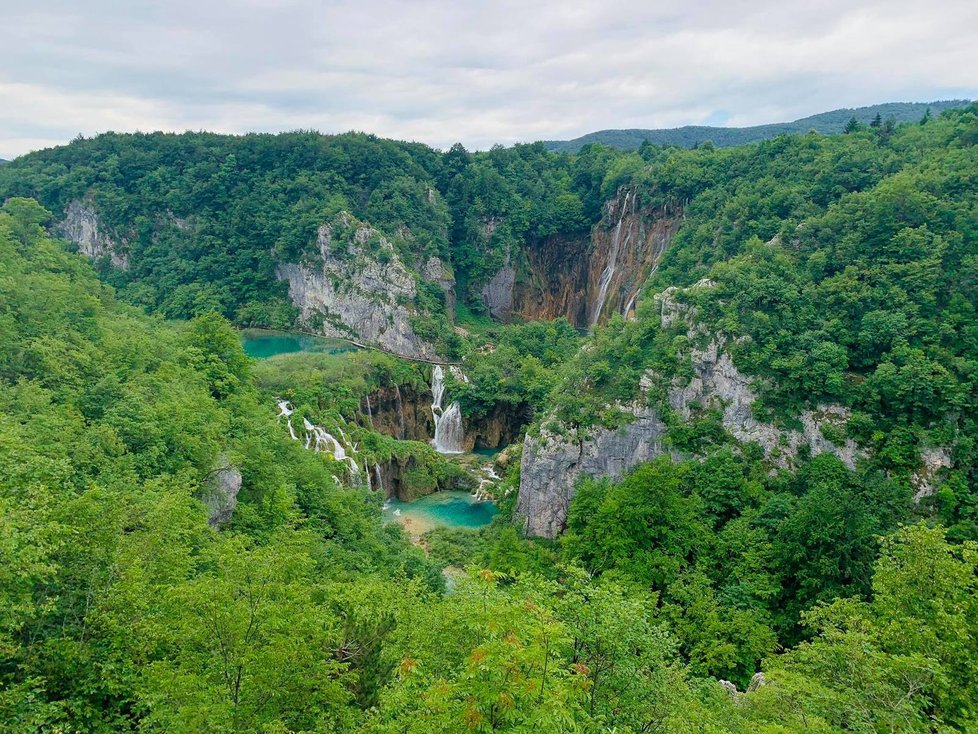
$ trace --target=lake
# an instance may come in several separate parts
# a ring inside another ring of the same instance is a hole
[[[343,340],[327,338],[289,332],[254,329],[241,330],[242,347],[249,357],[264,359],[283,354],[305,353],[338,354],[358,350],[355,346]]]
[[[486,501],[476,501],[472,495],[464,491],[440,491],[427,496],[413,502],[403,502],[394,498],[388,500],[384,508],[384,518],[388,521],[395,521],[403,525],[410,535],[416,537],[436,527],[463,528],[476,529],[488,525],[499,511],[494,502]]]

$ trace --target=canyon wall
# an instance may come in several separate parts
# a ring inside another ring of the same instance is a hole
[[[116,242],[105,230],[92,203],[88,201],[72,200],[66,208],[64,218],[59,228],[60,234],[78,247],[79,253],[96,260],[108,256],[113,266],[122,269],[129,269],[129,258],[125,243]]]
[[[414,304],[417,293],[416,275],[405,265],[392,243],[370,226],[357,222],[349,214],[341,213],[335,222],[320,226],[316,243],[317,254],[299,263],[283,263],[278,266],[277,276],[288,283],[291,300],[300,311],[300,318],[305,327],[326,336],[348,338],[374,345],[393,353],[413,358],[437,359],[435,348],[415,334],[411,321],[417,313]],[[431,273],[435,283],[447,284],[449,274],[439,261],[427,263],[424,270]],[[353,234],[339,238],[337,229]]]
[[[594,426],[586,430],[542,431],[537,435],[526,434],[521,463],[521,481],[516,511],[528,535],[553,538],[563,530],[578,481],[583,477],[620,479],[627,470],[666,453],[666,428],[657,406],[644,399],[647,392],[661,377],[649,372],[642,379],[642,397],[634,404],[616,406],[632,418],[626,425],[614,430]],[[827,404],[800,414],[801,430],[784,428],[755,419],[752,408],[759,398],[749,377],[739,372],[726,350],[724,337],[715,334],[704,349],[692,349],[680,358],[689,360],[693,376],[688,382],[672,381],[667,387],[668,408],[687,421],[711,407],[722,409],[722,425],[738,442],[758,444],[773,466],[791,467],[804,446],[809,454],[833,453],[851,469],[862,454],[851,439],[839,446],[826,439],[821,430],[825,425],[845,423],[849,416],[843,407]],[[656,297],[663,329],[678,322],[686,324],[691,344],[701,334],[693,314],[674,298],[678,290],[672,287]],[[692,287],[713,287],[708,280]]]
[[[574,325],[583,328],[606,321],[614,312],[626,315],[633,310],[641,288],[657,267],[662,255],[681,224],[681,212],[643,205],[636,191],[626,187],[605,204],[602,218],[589,235],[577,236],[557,235],[527,242],[522,251],[511,255],[483,289],[483,300],[492,317],[505,322],[515,317],[526,320],[566,318]]]

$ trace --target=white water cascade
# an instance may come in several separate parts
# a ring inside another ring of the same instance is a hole
[[[444,380],[444,369],[439,365],[435,365],[433,369],[431,387],[433,398],[431,408],[435,426],[435,432],[433,442],[434,447],[439,453],[448,454],[455,454],[464,452],[462,448],[464,437],[460,407],[457,401],[450,404],[447,409],[442,410],[442,401],[445,389]]]
[[[595,325],[599,319],[605,304],[610,283],[616,272],[618,258],[623,244],[627,244],[630,232],[622,243],[622,229],[628,210],[629,199],[631,192],[625,194],[621,212],[614,234],[607,264],[601,275],[597,300],[591,318],[591,326]]]
[[[485,501],[494,499],[494,494],[486,489],[493,487],[501,478],[490,464],[482,468],[482,472],[483,476],[479,478],[478,486],[474,491],[472,495],[476,501]]]
[[[434,446],[437,451],[444,454],[458,454],[463,452],[462,446],[464,438],[460,408],[458,401],[452,403],[436,421]]]
[[[322,427],[311,423],[307,418],[303,418],[303,427],[305,431],[304,447],[318,453],[325,451],[338,461],[347,463],[350,469],[350,475],[354,484],[362,484],[364,480],[364,475],[356,461],[350,454],[357,454],[358,443],[352,443],[342,427],[338,427],[338,431],[342,439],[342,443]],[[288,401],[276,398],[276,403],[279,410],[278,420],[285,416],[291,438],[296,441],[303,441],[297,434],[290,417],[295,413],[295,408]],[[368,483],[370,478],[365,459],[364,469]]]

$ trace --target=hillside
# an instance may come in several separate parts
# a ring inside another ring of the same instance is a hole
[[[789,122],[738,128],[734,127],[690,126],[668,129],[618,129],[598,131],[567,141],[543,141],[548,150],[559,152],[575,152],[588,143],[597,143],[624,150],[637,150],[646,140],[654,145],[674,146],[691,148],[709,141],[717,147],[730,147],[770,139],[783,134],[805,133],[812,130],[827,135],[840,133],[852,117],[866,126],[879,114],[883,120],[892,118],[894,122],[918,122],[928,109],[936,116],[945,110],[963,107],[970,103],[966,100],[941,100],[928,103],[888,103],[856,108],[844,108],[814,115]]]
[[[0,169],[0,657],[0,734],[168,732],[335,732],[342,734],[497,732],[919,733],[974,731],[978,679],[978,104],[925,120],[822,136],[788,135],[735,148],[586,148],[579,154],[550,154],[539,144],[472,154],[353,135],[107,135],[19,158]],[[488,526],[402,530],[381,508],[451,488],[494,498],[500,512]],[[234,324],[370,337],[382,351],[415,350],[407,359],[369,350],[247,359]],[[460,454],[439,453],[431,444],[450,414]],[[451,367],[425,363],[428,354],[452,357]]]

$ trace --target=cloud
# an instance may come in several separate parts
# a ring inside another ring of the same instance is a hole
[[[459,140],[471,148],[546,138],[564,138],[608,127],[661,127],[724,120],[733,126],[787,120],[829,109],[884,101],[978,96],[978,44],[973,43],[978,7],[973,1],[791,2],[768,0],[657,1],[591,0],[556,2],[413,0],[137,0],[124,4],[108,0],[40,0],[5,11],[5,39],[0,49],[0,158],[102,131],[206,129],[225,132],[268,131],[308,128],[337,132],[354,129],[446,147]]]

